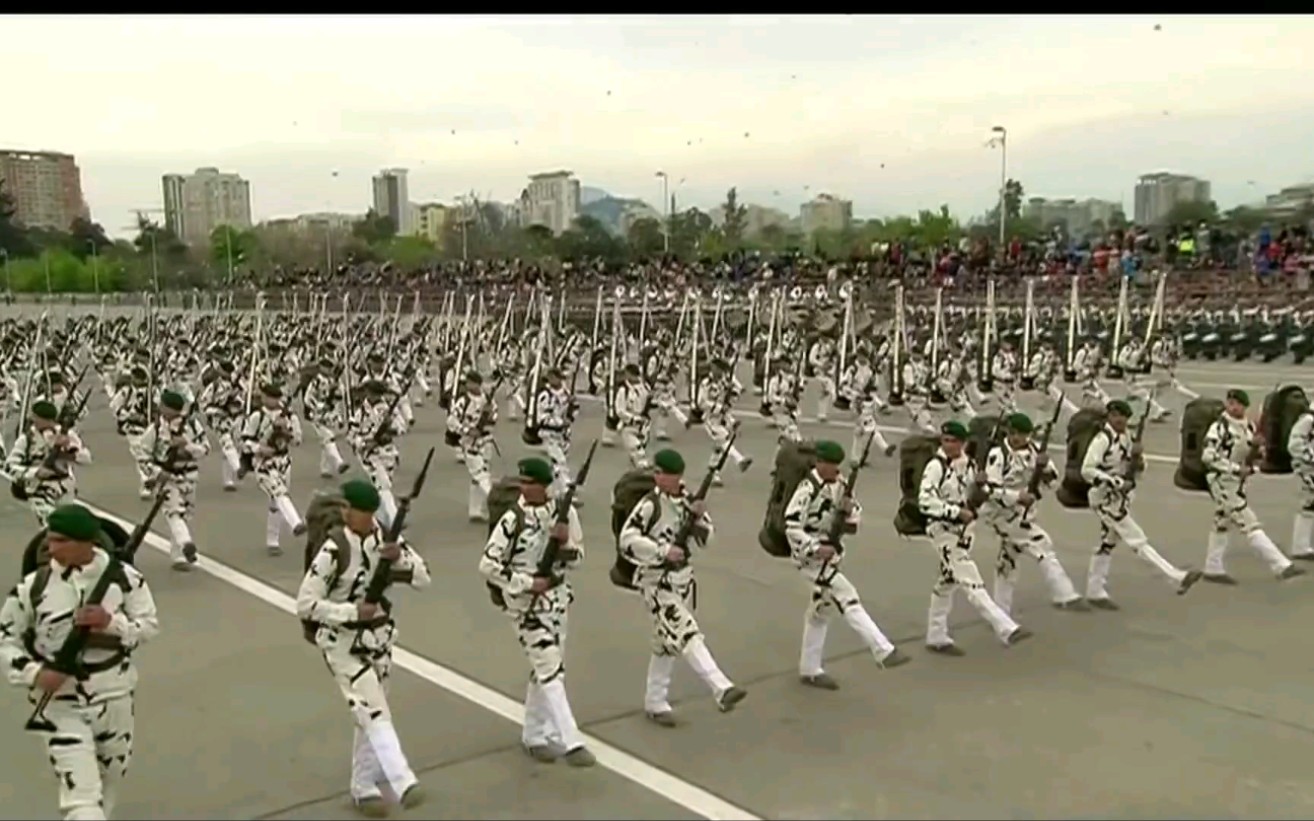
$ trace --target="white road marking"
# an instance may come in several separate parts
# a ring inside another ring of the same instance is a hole
[[[669,772],[611,745],[585,732],[584,737],[601,766],[687,810],[711,821],[763,821],[759,816]],[[393,651],[394,664],[430,683],[512,722],[524,726],[524,711],[520,703],[445,666],[398,646]],[[218,560],[200,555],[196,565],[198,569],[286,614],[296,617],[295,598]],[[77,502],[132,532],[136,524],[79,498]],[[153,532],[146,535],[144,543],[167,556],[171,550],[168,541]]]

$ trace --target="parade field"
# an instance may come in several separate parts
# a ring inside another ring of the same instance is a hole
[[[650,626],[642,602],[611,585],[610,487],[628,467],[621,449],[601,449],[582,495],[586,558],[577,573],[566,660],[571,703],[600,765],[590,770],[536,763],[521,751],[517,727],[529,669],[508,620],[491,605],[477,566],[487,526],[466,521],[467,472],[442,445],[442,411],[431,401],[415,409],[418,423],[403,439],[397,487],[408,488],[428,446],[439,446],[435,465],[406,535],[430,565],[432,588],[397,593],[400,634],[390,699],[400,738],[429,798],[406,818],[744,819],[975,818],[1314,818],[1309,750],[1314,738],[1314,673],[1306,645],[1314,614],[1314,576],[1279,583],[1236,536],[1228,559],[1237,587],[1201,583],[1184,596],[1119,546],[1109,589],[1122,611],[1062,612],[1050,607],[1036,563],[1024,563],[1013,616],[1036,636],[1014,648],[1001,645],[961,600],[953,624],[963,658],[933,656],[923,649],[928,599],[938,563],[927,541],[898,538],[890,524],[899,499],[897,457],[876,456],[857,484],[864,525],[849,542],[844,567],[873,617],[913,662],[882,671],[846,625],[832,628],[827,667],[842,689],[827,693],[798,683],[799,643],[810,588],[787,561],[770,558],[757,544],[775,439],[745,392],[739,447],[756,461],[745,475],[729,469],[708,504],[718,531],[711,550],[696,557],[698,619],[723,670],[750,694],[737,710],[723,715],[688,669],[678,673],[671,697],[683,724],[666,729],[644,719],[643,696]],[[303,641],[292,602],[302,576],[302,542],[285,534],[283,556],[264,551],[265,498],[249,476],[237,493],[222,493],[216,453],[203,463],[194,530],[202,558],[192,574],[170,571],[165,538],[153,536],[139,561],[158,602],[162,635],[140,653],[136,754],[116,814],[127,819],[355,818],[347,793],[352,728],[350,716],[316,649]],[[1156,547],[1176,566],[1202,567],[1212,511],[1207,495],[1183,493],[1172,485],[1179,436],[1175,417],[1146,430],[1147,467],[1132,510]],[[7,687],[0,698],[8,724],[0,750],[0,818],[54,818],[54,787],[39,740],[21,729],[29,709],[20,690]],[[102,512],[134,524],[145,511],[128,451],[99,392],[81,432],[94,461],[78,473],[79,497]],[[1304,383],[1311,371],[1289,365],[1183,362],[1177,376],[1206,396],[1245,386],[1258,404],[1275,383]],[[1067,511],[1047,496],[1038,515],[1080,592],[1099,532],[1091,511]],[[1296,477],[1257,477],[1250,499],[1274,541],[1286,550],[1299,497]],[[318,444],[309,430],[293,461],[294,499],[302,510],[314,490],[335,484],[318,476]],[[21,549],[37,529],[30,511],[10,500],[0,507],[15,582]],[[712,443],[696,428],[673,434],[689,465],[686,482],[698,483]],[[503,476],[528,449],[503,410],[493,474]],[[847,413],[817,424],[811,392],[802,405],[804,435],[852,440]],[[573,438],[573,466],[603,429],[600,406],[586,399]],[[974,555],[989,584],[997,551],[996,539],[979,530]],[[907,418],[897,411],[883,420],[894,443]],[[1184,398],[1164,392],[1158,400],[1180,414]],[[1037,394],[1021,396],[1039,422]]]

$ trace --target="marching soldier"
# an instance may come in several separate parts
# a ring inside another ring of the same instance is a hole
[[[46,522],[50,562],[24,578],[9,594],[0,610],[0,656],[11,683],[27,690],[31,701],[51,695],[43,716],[54,726],[39,730],[59,785],[59,806],[63,819],[92,821],[111,818],[121,782],[132,760],[135,729],[134,694],[139,677],[131,655],[160,631],[154,600],[142,574],[95,545],[101,526],[97,517],[81,505],[63,505],[52,510]],[[86,648],[73,671],[55,669],[56,660],[72,629],[90,629]],[[116,577],[99,603],[83,604],[85,596],[108,572]]]
[[[1018,361],[1012,342],[1008,340],[1003,340],[994,354],[991,365],[991,373],[997,406],[1001,414],[1006,415],[1017,413],[1017,407],[1015,399]]]
[[[919,488],[918,505],[927,522],[926,532],[939,555],[939,576],[933,588],[928,615],[927,648],[942,655],[959,656],[965,654],[953,641],[949,633],[949,620],[954,602],[954,593],[961,589],[968,600],[988,623],[999,640],[1010,647],[1032,636],[1031,632],[1021,627],[987,593],[979,569],[970,554],[973,538],[971,526],[977,515],[969,502],[973,480],[971,463],[963,448],[968,435],[967,429],[961,422],[951,421],[941,426],[941,446],[925,467]]]
[[[616,388],[613,404],[617,420],[617,426],[623,446],[633,468],[640,469],[648,467],[647,449],[651,414],[657,399],[642,382],[639,368],[634,364],[625,365],[622,383]]]
[[[489,468],[489,451],[493,443],[492,427],[497,421],[498,410],[495,397],[484,393],[482,376],[475,370],[466,375],[464,392],[452,399],[446,422],[448,432],[457,439],[470,480],[468,499],[468,514],[471,521],[487,522],[488,518],[487,499],[492,486]]]
[[[788,360],[782,357],[777,359],[767,383],[766,394],[766,402],[770,410],[773,425],[779,432],[778,443],[801,440],[801,434],[797,425],[798,386],[796,377]]]
[[[548,764],[560,757],[573,767],[589,767],[597,763],[578,727],[566,693],[564,654],[569,606],[575,596],[566,574],[579,566],[583,559],[582,529],[573,507],[567,513],[569,523],[558,523],[547,489],[555,482],[552,465],[540,458],[528,458],[519,462],[520,497],[493,526],[478,567],[500,609],[511,619],[518,639],[532,671],[525,700],[522,741],[525,751],[536,760]],[[547,576],[538,575],[551,538],[562,547]]]
[[[709,467],[715,467],[721,463],[721,455],[726,447],[730,448],[729,457],[742,473],[751,467],[752,457],[744,455],[736,446],[730,443],[730,436],[740,423],[733,415],[733,402],[741,389],[726,360],[718,358],[711,361],[711,372],[703,378],[698,394],[705,430],[713,444],[713,451],[709,459]],[[713,480],[718,487],[724,483],[719,473]]]
[[[1281,552],[1266,533],[1248,501],[1245,488],[1246,481],[1253,473],[1260,454],[1255,426],[1245,415],[1250,403],[1248,394],[1239,388],[1227,391],[1223,412],[1206,433],[1203,454],[1208,490],[1214,505],[1213,527],[1210,531],[1203,579],[1214,583],[1235,584],[1235,580],[1226,572],[1225,561],[1231,528],[1236,528],[1244,534],[1250,545],[1278,579],[1287,579],[1305,574]]]
[[[261,388],[261,405],[253,410],[244,422],[241,435],[243,454],[256,474],[258,485],[269,499],[266,527],[266,550],[272,556],[282,555],[281,535],[284,524],[291,529],[294,537],[305,533],[305,525],[289,495],[292,460],[290,449],[302,442],[302,433],[298,417],[288,412],[283,404],[281,387],[274,384],[267,384]]]
[[[343,410],[344,398],[341,393],[339,380],[336,375],[333,361],[327,358],[320,360],[315,374],[306,387],[303,400],[306,419],[311,423],[321,445],[320,476],[326,478],[347,472],[349,466],[341,454],[337,441],[343,427]]]
[[[147,485],[149,476],[142,471],[142,456],[140,441],[150,421],[151,398],[149,394],[149,376],[145,367],[135,366],[131,370],[129,383],[119,389],[109,403],[116,419],[118,431],[126,438],[130,453],[136,463],[140,482],[139,496],[145,500],[153,495]]]
[[[1293,471],[1300,481],[1303,504],[1294,516],[1290,549],[1293,560],[1314,561],[1314,411],[1307,409],[1298,417],[1289,434],[1287,448],[1292,460]]]
[[[1118,543],[1122,543],[1174,584],[1179,595],[1185,594],[1203,576],[1200,570],[1186,571],[1173,566],[1150,544],[1144,531],[1131,515],[1132,492],[1134,487],[1132,466],[1134,461],[1143,458],[1139,444],[1134,444],[1126,429],[1133,411],[1125,400],[1112,400],[1106,405],[1107,423],[1092,438],[1081,467],[1082,478],[1090,485],[1089,502],[1100,523],[1100,542],[1090,562],[1087,580],[1086,599],[1094,607],[1105,610],[1119,609],[1106,590],[1113,550]]]
[[[855,459],[859,457],[868,438],[888,456],[895,452],[895,447],[880,433],[876,413],[886,408],[876,391],[876,374],[870,363],[870,357],[866,352],[858,351],[854,356],[852,362],[841,376],[840,392],[849,399],[851,409],[855,414],[851,452]]]
[[[820,388],[817,415],[818,421],[825,422],[828,418],[830,408],[836,393],[836,387],[833,376],[836,352],[832,342],[825,337],[820,337],[811,346],[808,352],[808,363]]]
[[[845,532],[856,532],[862,510],[855,500],[845,497],[840,471],[845,459],[843,448],[835,442],[820,441],[815,444],[816,466],[797,486],[784,513],[785,531],[795,565],[812,587],[811,601],[805,613],[799,676],[804,684],[826,690],[838,690],[838,682],[823,670],[824,647],[831,618],[839,614],[868,647],[879,665],[884,668],[899,666],[911,659],[899,651],[880,629],[862,604],[856,588],[838,568],[843,558],[839,546],[828,542],[835,515],[845,517]]]
[[[394,368],[388,366],[385,355],[377,351],[373,351],[368,354],[366,364],[364,378],[360,381],[380,381],[384,383],[388,392],[392,394],[398,394],[404,391],[409,392],[408,380],[403,378]],[[398,409],[408,427],[414,424],[414,415],[408,396],[403,395],[398,404]]]
[[[1077,351],[1073,361],[1073,368],[1076,372],[1076,378],[1082,385],[1082,401],[1084,406],[1098,403],[1107,405],[1111,400],[1099,382],[1099,373],[1101,362],[1101,352],[1097,340],[1090,339]]]
[[[208,426],[216,434],[221,456],[221,473],[224,491],[235,493],[241,470],[241,458],[239,444],[243,418],[244,399],[242,381],[231,361],[223,360],[218,365],[216,374],[203,390],[197,402],[203,410]]]
[[[189,526],[194,510],[200,460],[209,453],[209,443],[201,423],[190,412],[184,413],[186,398],[176,391],[163,391],[160,401],[161,407],[159,416],[143,435],[141,442],[143,454],[150,461],[144,468],[150,476],[148,481],[153,489],[161,482],[165,483],[165,500],[161,508],[171,535],[171,563],[175,570],[189,571],[197,559],[197,550]]]
[[[1035,522],[1035,499],[1029,492],[1030,479],[1036,470],[1042,470],[1045,483],[1052,482],[1059,475],[1046,454],[1040,454],[1030,439],[1033,429],[1032,420],[1024,414],[1014,413],[1006,418],[1006,435],[1001,443],[991,447],[986,460],[985,475],[987,498],[981,509],[982,520],[999,537],[1000,543],[993,594],[994,602],[1006,613],[1011,613],[1019,557],[1027,555],[1038,562],[1055,608],[1076,611],[1089,611],[1089,607],[1077,592],[1057,556],[1049,533]]]
[[[347,702],[354,724],[352,767],[350,791],[355,807],[369,817],[383,817],[387,809],[377,783],[384,780],[405,809],[414,807],[424,799],[419,782],[401,748],[386,693],[397,629],[391,605],[386,598],[378,604],[367,603],[365,594],[381,561],[389,562],[392,579],[418,590],[428,588],[432,581],[425,561],[405,543],[388,544],[375,520],[380,504],[380,494],[368,480],[354,479],[343,484],[340,491],[346,504],[343,526],[334,529],[315,555],[296,596],[298,617],[313,624],[313,639]]]
[[[53,510],[76,492],[76,480],[73,469],[74,464],[86,465],[91,463],[91,453],[74,430],[64,431],[57,421],[58,411],[52,402],[39,400],[32,405],[29,423],[25,431],[18,436],[6,459],[6,468],[40,524],[44,524],[46,518]]]
[[[936,431],[934,422],[927,409],[931,374],[920,350],[909,349],[907,361],[902,365],[903,392],[905,407],[916,427],[926,431]]]
[[[382,380],[372,379],[363,384],[362,403],[351,423],[352,445],[361,464],[380,496],[380,521],[385,527],[390,524],[397,511],[397,505],[392,489],[392,479],[400,460],[400,453],[395,440],[407,430],[407,422],[399,408],[405,398],[394,394],[390,397],[387,393],[388,387]]]
[[[544,449],[553,466],[556,478],[553,488],[555,494],[563,493],[571,478],[568,460],[571,426],[571,407],[572,397],[563,385],[564,377],[560,369],[552,368],[545,373],[546,383],[539,392],[536,403],[536,418],[533,422],[541,437]]]
[[[735,686],[716,664],[691,609],[695,581],[690,556],[695,550],[705,549],[712,536],[712,525],[702,501],[689,501],[682,481],[685,465],[682,455],[668,448],[654,455],[656,489],[631,509],[619,535],[619,552],[636,567],[634,581],[649,611],[653,628],[645,698],[645,715],[657,725],[672,727],[677,723],[667,697],[676,659],[682,657],[710,689],[721,712],[728,712],[747,696],[745,689]],[[683,548],[674,544],[675,538],[689,516],[696,517],[688,542]]]

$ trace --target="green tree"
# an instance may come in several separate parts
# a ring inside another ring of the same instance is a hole
[[[85,260],[93,251],[98,255],[113,246],[113,242],[108,238],[103,227],[99,224],[79,216],[72,223],[68,232],[69,250],[76,256]]]
[[[352,227],[352,235],[368,244],[377,244],[385,242],[396,236],[398,228],[395,222],[390,216],[378,214],[372,207],[366,213],[363,218],[355,222]]]
[[[638,257],[652,257],[662,253],[665,245],[665,239],[660,222],[656,219],[651,217],[644,217],[634,221],[629,227],[627,233],[627,242],[632,252]]]
[[[1005,183],[1003,195],[1006,215],[1009,221],[1021,219],[1023,198],[1025,194],[1024,187],[1021,182],[1010,178]]]
[[[672,253],[686,259],[701,253],[704,240],[713,233],[713,225],[711,217],[697,208],[691,208],[681,212],[673,213],[670,218],[670,244]]]
[[[417,236],[399,236],[375,247],[379,256],[392,262],[403,269],[413,269],[428,265],[436,261],[439,255],[437,248],[428,238]]]
[[[742,243],[746,227],[747,209],[738,202],[737,189],[733,187],[728,190],[726,201],[723,206],[724,212],[724,220],[721,227],[725,239],[731,250],[737,249]]]
[[[593,217],[584,215],[577,218],[573,226],[557,238],[557,246],[563,259],[601,258],[612,261],[617,261],[625,257],[625,249],[623,243],[611,234],[601,222]]]
[[[234,270],[244,265],[248,265],[255,261],[259,252],[259,236],[251,229],[246,230],[226,225],[216,227],[211,233],[209,240],[209,260],[226,280],[230,264]]]
[[[5,189],[5,181],[0,178],[0,249],[3,249],[7,258],[15,259],[33,256],[36,250],[23,227],[16,219],[16,204],[12,197]]]

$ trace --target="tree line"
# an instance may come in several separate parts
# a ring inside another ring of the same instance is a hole
[[[601,259],[616,265],[665,257],[718,260],[734,253],[805,254],[833,260],[872,256],[895,242],[913,249],[955,244],[966,238],[982,245],[998,238],[998,206],[972,224],[963,224],[944,206],[912,215],[854,221],[839,228],[818,228],[806,236],[794,220],[751,225],[749,209],[731,187],[715,216],[694,207],[673,213],[665,220],[647,215],[629,221],[616,233],[592,216],[582,215],[558,236],[541,224],[524,227],[512,222],[496,203],[469,202],[449,210],[436,237],[400,236],[391,218],[370,211],[348,227],[262,225],[249,229],[219,226],[205,243],[190,246],[159,221],[139,213],[132,240],[111,240],[101,225],[79,217],[65,231],[25,227],[16,220],[14,202],[0,179],[0,286],[14,292],[77,292],[150,291],[284,282],[303,273],[385,261],[406,271],[465,260],[518,259],[531,261]],[[1242,208],[1221,216],[1213,203],[1184,203],[1170,215],[1169,225],[1194,225],[1204,221],[1249,233],[1264,223],[1264,214]],[[1020,181],[1007,180],[1004,198],[1007,235],[1028,243],[1043,239],[1066,226],[1037,224],[1023,213],[1024,189]],[[1088,232],[1097,235],[1127,227],[1124,218],[1088,227]]]

